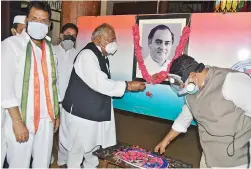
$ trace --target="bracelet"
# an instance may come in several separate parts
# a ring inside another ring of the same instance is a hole
[[[126,80],[126,90],[124,91],[129,92],[132,90],[130,83],[129,84]]]
[[[126,80],[126,92],[130,92],[132,89],[130,83],[129,84]]]
[[[23,122],[24,121],[20,118],[14,118],[11,120],[17,123]]]

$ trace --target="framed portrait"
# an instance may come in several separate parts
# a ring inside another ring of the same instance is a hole
[[[136,17],[136,21],[139,26],[140,42],[139,42],[142,49],[142,54],[146,68],[149,74],[153,75],[162,71],[166,71],[169,63],[173,59],[175,52],[177,46],[178,46],[180,38],[181,37],[183,28],[189,23],[190,14],[167,14],[163,15],[140,15]],[[138,66],[136,56],[134,56],[133,71],[133,79],[140,81],[145,81],[142,76],[141,71]],[[168,79],[161,84],[169,84]],[[187,46],[185,50],[183,53],[187,53]]]

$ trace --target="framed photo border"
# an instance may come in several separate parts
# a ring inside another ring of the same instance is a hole
[[[136,24],[140,24],[139,23],[140,20],[157,19],[186,19],[186,25],[190,26],[191,20],[190,22],[192,14],[191,13],[187,13],[185,14],[165,14],[147,15],[137,15],[136,18]],[[134,51],[133,64],[132,79],[137,81],[146,82],[143,78],[136,77],[137,66],[137,62],[135,54],[135,49]],[[188,53],[189,39],[187,43],[183,53],[186,54]],[[164,81],[160,84],[170,85],[169,81]]]

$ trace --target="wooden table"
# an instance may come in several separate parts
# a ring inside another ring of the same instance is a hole
[[[122,143],[118,143],[117,145],[103,149],[100,149],[92,153],[100,159],[104,160],[104,164],[103,164],[102,168],[108,168],[108,164],[112,164],[122,168],[135,168],[135,166],[132,166],[120,160],[121,161],[117,161],[112,157],[114,157],[113,154],[119,150],[122,150],[129,147],[133,147],[130,145]],[[175,160],[169,157],[165,157],[167,160],[169,165],[168,168],[192,168],[192,164],[190,164],[183,162],[179,160]]]

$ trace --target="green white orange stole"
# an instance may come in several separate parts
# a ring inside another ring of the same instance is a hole
[[[44,77],[44,82],[47,110],[50,117],[53,122],[57,118],[59,109],[58,96],[56,82],[56,70],[53,53],[52,51],[52,47],[50,42],[46,40],[43,40],[42,45],[42,57],[41,61],[43,77]],[[26,118],[28,98],[29,89],[30,77],[31,73],[33,73],[34,75],[34,125],[35,133],[37,130],[39,125],[40,117],[40,85],[38,72],[37,63],[34,50],[32,46],[31,41],[29,41],[27,45],[26,51],[26,55],[24,71],[23,82],[22,92],[21,105],[22,118],[26,124]],[[48,71],[46,53],[46,44],[49,48],[50,58],[51,67],[52,87],[53,102],[50,96],[50,88]],[[32,58],[33,56],[34,58],[34,70],[35,71],[31,72]]]

